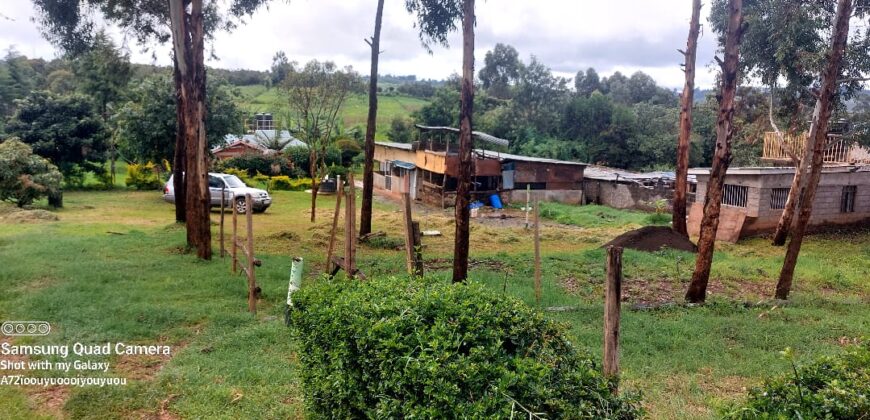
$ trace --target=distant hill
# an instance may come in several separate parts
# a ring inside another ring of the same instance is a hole
[[[381,140],[387,140],[386,134],[390,127],[391,121],[397,117],[410,118],[411,114],[429,103],[427,100],[408,96],[394,92],[392,93],[382,92],[379,97],[376,139]],[[281,114],[288,112],[288,108],[279,95],[277,89],[267,89],[264,85],[239,86],[240,93],[236,101],[241,108],[251,113],[268,112],[279,118]],[[358,125],[365,126],[368,113],[368,94],[354,94],[346,102],[342,110],[342,119],[346,128],[350,128]]]

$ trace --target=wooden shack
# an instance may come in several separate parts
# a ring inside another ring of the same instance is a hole
[[[404,192],[409,192],[412,198],[431,204],[443,207],[453,206],[455,202],[459,164],[458,147],[454,139],[458,136],[458,130],[453,128],[417,126],[421,130],[420,140],[412,144],[383,142],[376,143],[375,156],[379,170],[375,175],[374,186],[382,194],[395,197]],[[471,198],[489,204],[493,195],[498,195],[502,202],[520,201],[525,203],[527,187],[531,190],[532,199],[580,204],[582,200],[583,170],[586,165],[582,163],[522,156],[476,147],[472,152],[473,170]],[[479,132],[473,132],[475,142],[502,147],[507,147],[507,141]]]

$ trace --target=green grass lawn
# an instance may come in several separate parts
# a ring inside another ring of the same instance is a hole
[[[173,209],[154,192],[115,190],[65,193],[65,208],[56,212],[61,221],[27,224],[0,223],[0,319],[32,319],[50,321],[53,329],[48,337],[15,341],[19,344],[104,343],[108,341],[172,345],[173,357],[109,357],[112,367],[107,375],[131,378],[126,387],[53,389],[0,387],[0,418],[130,418],[298,418],[304,416],[292,332],[283,325],[282,314],[292,255],[306,259],[306,282],[317,281],[323,262],[334,197],[320,197],[316,224],[308,222],[309,194],[276,191],[274,207],[255,217],[256,252],[264,265],[256,273],[264,293],[256,318],[246,312],[246,286],[242,277],[231,274],[227,258],[202,262],[183,252],[184,228],[172,223]],[[621,362],[625,387],[641,390],[650,418],[714,418],[716,406],[744,395],[744,389],[791,368],[777,353],[790,346],[803,358],[840,352],[840,339],[870,336],[870,232],[809,237],[798,265],[793,299],[785,306],[769,301],[784,251],[759,238],[720,246],[716,252],[709,305],[689,308],[679,304],[694,263],[693,255],[676,251],[649,253],[626,250]],[[602,337],[603,251],[598,247],[618,234],[647,223],[647,215],[596,207],[546,206],[561,216],[542,225],[544,307],[569,307],[569,311],[546,313],[568,326],[572,342],[600,357]],[[535,305],[532,278],[532,242],[521,222],[501,225],[485,219],[472,224],[471,279]],[[450,211],[416,208],[422,230],[437,229],[445,235],[424,240],[429,275],[448,281],[453,229]],[[405,258],[400,250],[361,244],[358,265],[368,276],[403,275]],[[377,199],[373,228],[385,231],[387,239],[401,238],[399,207]],[[523,220],[520,211],[511,211],[509,221]],[[0,203],[0,217],[11,208]]]
[[[389,129],[391,121],[397,117],[406,118],[427,104],[426,100],[398,94],[379,94],[376,140],[387,140],[386,134]],[[241,106],[243,110],[253,113],[262,112],[270,112],[278,118],[288,112],[288,106],[277,88],[268,89],[261,85],[239,87],[240,95],[237,99],[237,104]],[[365,126],[368,113],[368,94],[354,94],[349,97],[342,108],[341,117],[345,127],[350,128],[358,125]]]

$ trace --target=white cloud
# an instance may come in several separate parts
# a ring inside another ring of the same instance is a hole
[[[533,54],[556,72],[569,77],[579,70],[593,66],[604,76],[618,70],[628,74],[639,70],[650,74],[662,85],[673,88],[682,87],[683,76],[679,65],[683,58],[675,50],[684,48],[691,2],[680,0],[603,2],[588,0],[477,0],[476,55],[479,69],[486,51],[499,42],[512,44],[525,59]],[[249,18],[232,33],[218,33],[214,45],[218,60],[210,60],[210,65],[229,68],[268,69],[275,51],[284,50],[290,59],[303,63],[311,59],[332,60],[341,65],[351,65],[363,74],[368,72],[369,50],[363,39],[371,35],[375,10],[374,0],[293,0],[292,2],[274,1]],[[406,12],[402,1],[389,1],[385,7],[380,70],[382,74],[415,74],[422,78],[442,78],[461,71],[461,46],[459,33],[451,35],[451,49],[437,47],[431,56],[421,47],[411,16]],[[32,4],[2,12],[15,21],[0,21],[0,47],[14,45],[18,51],[29,56],[54,57],[56,52],[41,36],[31,18],[34,14]],[[697,86],[708,87],[713,84],[714,72],[707,67],[715,48],[713,35],[704,30],[699,46]],[[151,47],[145,52],[131,40],[128,45],[135,62],[169,64],[168,46]],[[116,29],[111,31],[120,43],[124,36]]]

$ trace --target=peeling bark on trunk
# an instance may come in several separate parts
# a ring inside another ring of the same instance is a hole
[[[673,212],[672,227],[674,231],[688,237],[686,216],[687,210],[687,181],[689,161],[689,149],[692,126],[692,110],[694,94],[694,88],[697,42],[699,34],[699,21],[701,5],[701,0],[693,0],[693,6],[686,51],[684,52],[685,60],[685,84],[681,99],[680,125],[677,151],[676,180],[673,202]]]
[[[849,20],[852,9],[852,0],[839,0],[831,43],[831,49],[827,55],[827,64],[821,77],[821,87],[815,107],[809,135],[813,143],[812,151],[806,148],[802,161],[811,160],[811,164],[804,188],[800,198],[800,212],[793,228],[791,241],[789,243],[783,265],[776,288],[775,297],[779,299],[787,299],[791,289],[795,268],[800,251],[804,235],[812,213],[812,207],[824,163],[823,154],[826,143],[828,125],[833,109],[834,97],[836,93],[842,60],[845,53],[849,30]]]
[[[369,88],[369,105],[366,132],[364,154],[363,186],[359,237],[371,233],[372,226],[372,216],[374,153],[378,100],[377,95],[379,48],[383,12],[384,0],[378,0],[375,22],[374,33],[371,39],[367,41],[371,48],[371,64]]]
[[[685,297],[688,302],[697,303],[705,301],[713,255],[716,233],[718,228],[722,194],[726,172],[731,161],[731,141],[734,129],[733,124],[734,104],[737,87],[738,58],[742,21],[742,0],[730,0],[728,8],[729,12],[729,20],[724,53],[724,61],[720,61],[721,73],[721,90],[716,132],[717,138],[711,171],[704,203],[703,217],[701,222],[696,263],[691,282]]]
[[[176,116],[176,142],[172,168],[173,176],[173,187],[175,199],[175,211],[177,224],[186,222],[186,199],[184,178],[185,158],[186,146],[185,148],[184,125],[184,120],[183,111],[181,107],[181,100],[182,93],[181,78],[178,68],[177,59],[173,58],[173,77],[175,86]]]
[[[459,144],[459,172],[455,212],[455,238],[454,251],[453,282],[462,282],[467,279],[469,250],[469,224],[470,218],[469,197],[472,172],[472,125],[473,103],[474,53],[474,44],[475,0],[464,0],[462,25],[463,33],[463,73],[461,83],[460,123]]]
[[[188,245],[196,248],[197,256],[202,259],[211,259],[210,200],[207,184],[206,140],[204,123],[205,115],[205,86],[203,7],[203,0],[170,0],[170,10],[173,44],[180,83],[180,100],[177,105],[183,126],[185,150],[184,158],[185,168],[184,182],[185,186],[185,216]],[[189,5],[190,13],[186,13]]]
[[[311,175],[312,186],[311,191],[311,197],[310,222],[313,223],[316,221],[316,205],[317,193],[319,189],[318,182],[319,175],[317,168],[317,154],[314,150],[313,146],[311,146],[311,150],[309,158],[310,164],[309,168]]]

